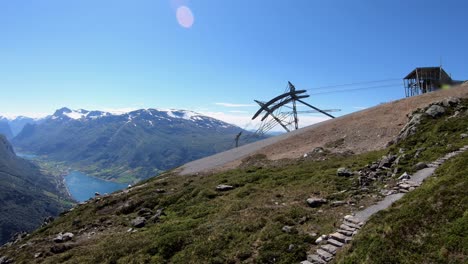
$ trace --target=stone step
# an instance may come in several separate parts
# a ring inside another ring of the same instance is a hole
[[[336,247],[342,247],[344,244],[343,243],[338,241],[334,239],[329,239],[328,238],[327,243]]]
[[[344,221],[345,220],[352,223],[357,224],[361,223],[360,222],[359,219],[358,219],[351,215],[347,215],[344,217]]]
[[[331,261],[333,259],[333,255],[329,253],[322,249],[317,249],[316,253],[324,260],[327,262]]]
[[[308,261],[314,264],[326,264],[327,262],[323,260],[320,256],[313,254],[307,256],[307,261]]]
[[[335,255],[338,249],[338,247],[328,244],[326,245],[322,245],[321,248],[322,249],[333,255]]]
[[[356,231],[351,231],[339,229],[336,231],[346,236],[353,236],[353,233]]]
[[[330,236],[331,238],[343,243],[349,243],[351,240],[351,238],[337,232],[330,234]]]
[[[349,223],[346,219],[344,222],[343,220],[343,225],[345,225],[351,228],[358,229],[362,228],[358,225],[350,222]]]
[[[352,232],[356,230],[357,230],[357,228],[351,227],[345,224],[341,224],[339,228],[346,231],[350,231]]]

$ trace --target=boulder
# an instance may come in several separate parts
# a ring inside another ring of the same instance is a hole
[[[461,140],[462,139],[468,138],[468,134],[464,133],[463,132],[460,136]]]
[[[337,169],[337,176],[339,176],[348,177],[353,175],[353,172],[350,170],[344,167],[342,167]]]
[[[310,197],[312,198],[308,198],[306,201],[309,206],[314,208],[317,207],[321,206],[323,204],[327,203],[327,200],[322,198],[314,197]]]
[[[234,189],[234,187],[230,185],[221,184],[217,186],[216,189],[218,191],[228,191]]]
[[[131,221],[132,226],[134,226],[136,228],[140,228],[144,227],[146,223],[146,219],[143,217],[137,217]]]
[[[421,170],[425,168],[427,168],[427,164],[424,162],[418,162],[418,163],[414,165],[414,169],[417,170]]]
[[[432,105],[424,112],[428,115],[434,118],[438,117],[444,114],[445,112],[445,108],[439,105]]]

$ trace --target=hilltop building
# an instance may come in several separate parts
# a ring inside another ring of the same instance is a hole
[[[452,80],[451,76],[441,67],[419,67],[415,69],[411,72],[403,79],[405,88],[406,97],[408,97],[425,93],[448,88],[452,85],[462,83],[462,81],[458,81]]]

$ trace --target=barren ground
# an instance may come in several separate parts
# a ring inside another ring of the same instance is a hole
[[[370,108],[313,125],[282,135],[253,143],[185,164],[179,169],[181,174],[187,174],[206,173],[216,171],[221,171],[237,167],[243,158],[255,154],[265,154],[271,160],[299,158],[316,147],[325,147],[335,152],[350,150],[356,153],[360,153],[384,148],[388,142],[395,138],[408,120],[407,115],[417,109],[425,106],[433,102],[442,100],[449,97],[457,97],[464,98],[468,97],[468,83],[455,88],[425,94],[418,96],[402,99]]]

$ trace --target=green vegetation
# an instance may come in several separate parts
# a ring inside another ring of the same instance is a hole
[[[61,182],[58,178],[52,175],[41,173],[39,167],[30,162],[17,157],[14,153],[12,147],[4,137],[0,135],[0,244],[5,243],[13,234],[23,231],[32,231],[40,225],[45,217],[56,216],[63,210],[71,207],[71,202],[64,193],[59,190]]]

